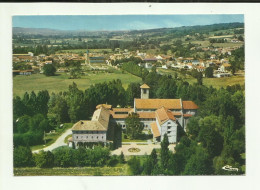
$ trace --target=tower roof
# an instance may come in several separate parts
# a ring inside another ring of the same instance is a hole
[[[140,86],[140,88],[145,89],[149,89],[150,87],[146,84],[144,82],[144,84]]]

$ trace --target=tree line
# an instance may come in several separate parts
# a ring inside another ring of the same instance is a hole
[[[92,150],[91,148],[87,149],[80,146],[78,149],[74,149],[67,147],[61,147],[56,149],[52,151],[41,151],[38,153],[32,154],[32,153],[29,147],[19,146],[14,149],[14,167],[37,167],[41,168],[64,167],[87,167],[85,166],[94,167],[101,167],[106,165],[109,166],[114,166],[119,163],[124,163],[125,159],[123,153],[118,156],[115,155],[111,156],[109,148],[100,146],[95,146]]]

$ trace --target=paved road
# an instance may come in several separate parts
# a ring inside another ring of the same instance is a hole
[[[38,153],[40,150],[49,151],[47,150],[51,151],[56,148],[60,147],[61,146],[67,145],[68,144],[64,143],[64,139],[69,135],[73,133],[72,132],[71,128],[69,129],[62,134],[54,143],[49,146],[42,149],[31,151],[34,153]]]

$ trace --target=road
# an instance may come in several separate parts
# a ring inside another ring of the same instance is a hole
[[[52,150],[61,146],[67,145],[68,144],[64,143],[64,139],[69,135],[73,133],[72,132],[71,128],[69,129],[62,134],[54,143],[49,146],[42,149],[32,151],[33,153],[37,153],[41,150],[48,151],[52,151]]]

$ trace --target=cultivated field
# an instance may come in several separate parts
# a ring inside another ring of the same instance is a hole
[[[20,75],[13,77],[13,96],[22,96],[26,91],[29,92],[33,91],[37,92],[41,90],[48,90],[50,94],[52,92],[56,93],[68,90],[69,85],[75,82],[80,90],[84,90],[88,88],[92,85],[98,83],[106,82],[111,81],[115,79],[121,79],[124,88],[127,88],[128,84],[135,82],[141,82],[141,78],[127,73],[118,72],[114,73],[95,72],[91,72],[84,76],[79,79],[68,79],[69,75],[65,73],[61,73],[56,76],[52,76],[48,77],[42,74],[33,74],[30,76],[24,76]]]
[[[66,168],[38,168],[34,167],[30,168],[14,168],[14,176],[124,176],[129,175],[128,172],[128,168],[127,164],[123,164],[115,167],[86,167]]]

